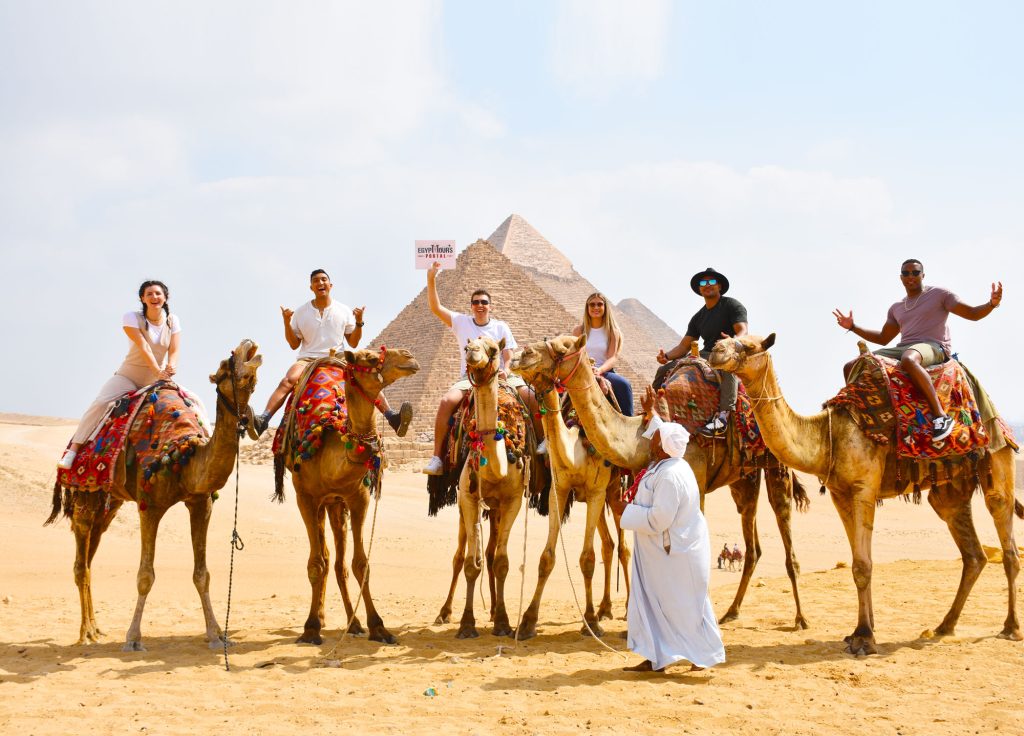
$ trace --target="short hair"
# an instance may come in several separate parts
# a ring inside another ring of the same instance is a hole
[[[916,263],[921,266],[923,271],[923,262],[916,258],[912,258],[904,261],[901,265],[901,267],[911,263]]]
[[[328,279],[330,282],[330,276],[323,268],[319,268],[312,271],[309,278],[311,282],[317,274],[323,273]]]
[[[490,293],[486,289],[480,288],[472,292],[470,298],[471,300],[475,297],[479,295],[485,295],[488,299],[494,301]]]

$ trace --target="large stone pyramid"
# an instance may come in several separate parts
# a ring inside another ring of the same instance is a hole
[[[441,303],[456,311],[468,312],[470,295],[477,288],[485,288],[492,294],[494,317],[506,321],[520,344],[569,332],[581,319],[585,298],[597,289],[575,271],[570,261],[521,217],[512,214],[487,241],[477,240],[459,255],[454,269],[441,272],[436,280]],[[392,406],[410,400],[415,413],[406,443],[395,442],[394,435],[384,434],[393,448],[392,459],[398,463],[429,455],[429,446],[421,443],[432,441],[434,417],[439,399],[458,377],[460,347],[450,329],[430,312],[425,287],[370,344],[372,348],[386,345],[410,349],[420,363],[420,372],[389,387],[387,393]],[[658,363],[653,359],[662,343],[650,335],[630,312],[622,312],[620,322],[624,335],[624,350],[617,371],[627,377],[637,389],[652,378]],[[659,328],[665,324],[657,319]]]

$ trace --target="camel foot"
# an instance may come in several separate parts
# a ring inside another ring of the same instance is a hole
[[[536,637],[537,633],[535,621],[522,621],[517,631],[516,638],[520,641],[524,641]]]
[[[856,656],[865,655],[876,654],[877,650],[873,636],[850,635],[843,640],[847,643],[846,651]]]
[[[1011,628],[1007,627],[998,635],[998,638],[1014,641],[1020,641],[1024,640],[1024,635],[1019,628]]]
[[[802,615],[796,617],[795,622],[795,628],[798,630],[806,630],[810,627],[807,621]]]
[[[370,641],[374,641],[390,645],[397,644],[397,638],[386,629],[381,627],[372,631],[371,632],[368,638]]]
[[[305,630],[301,636],[297,638],[296,643],[303,644],[308,644],[319,645],[324,643],[319,631]]]
[[[721,624],[733,621],[739,619],[739,611],[735,609],[731,608],[719,619],[718,623]]]
[[[502,637],[510,637],[514,636],[515,632],[507,621],[499,624],[495,624],[492,630],[492,635]]]
[[[587,625],[582,626],[580,632],[583,635],[591,635],[591,631],[598,638],[603,637],[605,632],[596,619],[585,623],[589,624],[589,630]]]
[[[955,635],[955,624],[949,624],[944,622],[933,631],[933,636],[940,637]]]
[[[479,634],[474,625],[462,625],[456,635],[456,639],[465,639],[478,638]]]
[[[450,623],[451,619],[451,609],[446,609],[442,608],[434,622],[437,626],[438,625]]]
[[[102,634],[103,633],[96,630],[82,632],[79,639],[76,643],[76,645],[89,645],[99,643],[99,639]]]
[[[610,601],[608,602],[602,602],[598,609],[597,616],[597,620],[612,620],[613,618],[612,606]]]
[[[349,626],[348,631],[349,635],[356,636],[361,636],[367,633],[361,624],[358,619],[359,618],[354,618]]]
[[[208,646],[210,650],[223,650],[225,646],[229,647],[233,647],[236,643],[232,640],[221,635],[217,638],[208,641]]]
[[[141,641],[126,641],[122,648],[122,651],[127,652],[137,651],[138,652],[143,652],[147,651],[145,647]]]

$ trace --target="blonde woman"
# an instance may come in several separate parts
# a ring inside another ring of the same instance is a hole
[[[587,334],[586,350],[594,363],[593,369],[596,376],[607,380],[623,414],[633,416],[633,393],[631,385],[628,380],[614,371],[621,350],[623,338],[621,332],[617,326],[611,307],[606,297],[601,292],[595,292],[586,299],[582,323],[573,330],[573,335]]]

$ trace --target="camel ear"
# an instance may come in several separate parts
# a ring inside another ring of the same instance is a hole
[[[217,374],[210,374],[209,377],[210,382],[215,384],[217,381]]]
[[[577,350],[582,350],[585,346],[587,342],[587,335],[585,331],[577,338],[575,345]]]
[[[499,349],[499,351],[503,351],[505,349],[506,345],[506,341],[504,337],[502,337],[499,341],[498,345]]]
[[[350,350],[344,350],[344,354],[346,362],[354,365],[356,362],[356,357],[354,353]]]
[[[776,333],[773,332],[762,341],[761,345],[762,349],[766,351],[774,345],[776,340]]]

